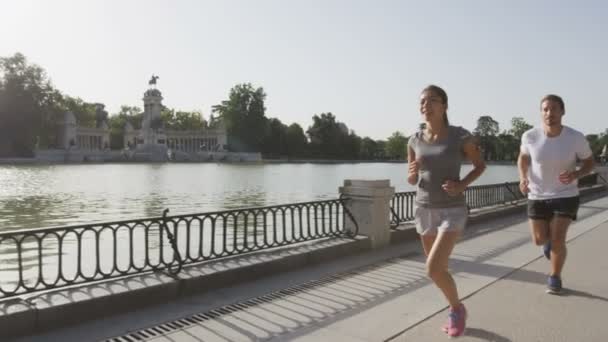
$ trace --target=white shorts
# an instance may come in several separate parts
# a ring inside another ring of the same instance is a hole
[[[456,231],[460,231],[464,230],[468,217],[468,211],[466,207],[433,208],[418,207],[415,212],[415,222],[417,232],[421,235],[436,235],[440,232]]]

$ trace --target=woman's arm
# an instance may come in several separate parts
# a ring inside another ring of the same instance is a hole
[[[471,139],[464,144],[463,148],[465,157],[473,164],[473,169],[460,181],[464,184],[464,188],[465,188],[475,181],[484,171],[486,169],[486,165],[481,155],[481,152],[478,145]]]
[[[472,162],[473,168],[461,181],[448,180],[441,186],[449,195],[454,196],[458,195],[464,192],[468,186],[482,174],[486,167],[485,163],[481,156],[481,153],[476,143],[470,139],[463,145],[463,151],[465,158]]]
[[[407,150],[408,148],[408,175],[407,180],[410,185],[416,185],[418,181],[418,177],[419,167],[418,163],[416,159],[415,151],[408,145]]]

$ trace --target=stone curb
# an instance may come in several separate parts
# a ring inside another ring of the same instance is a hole
[[[353,239],[341,238],[337,239],[333,238],[322,241],[315,241],[296,246],[288,246],[269,251],[261,251],[239,256],[185,266],[181,273],[175,278],[160,272],[137,275],[67,288],[34,295],[11,299],[0,302],[0,339],[34,334],[94,319],[144,308],[151,305],[166,303],[181,297],[197,294],[255,280],[267,276],[309,266],[339,258],[364,252],[372,248],[368,237],[360,236]]]

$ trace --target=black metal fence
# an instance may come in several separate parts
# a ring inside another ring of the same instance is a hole
[[[527,197],[519,191],[519,182],[506,182],[508,183],[481,185],[468,187],[465,191],[466,204],[469,210],[498,205],[514,203]],[[391,211],[390,213],[391,227],[396,228],[399,224],[414,220],[415,204],[415,191],[409,192],[403,192],[395,193],[391,201]],[[579,179],[578,183],[579,187],[588,187],[598,184],[600,174],[593,173]]]
[[[167,216],[167,210],[161,217],[73,226],[14,231],[0,233],[0,299],[23,294],[146,272],[163,270],[176,274],[183,265],[329,237],[355,237],[358,233],[357,223],[345,207],[346,197],[340,199],[186,215]]]
[[[184,215],[168,216],[166,211],[160,217],[72,226],[0,232],[0,299],[24,294],[142,273],[163,270],[175,275],[184,265],[330,237],[355,237],[358,233],[357,222],[345,205],[348,199],[341,197],[339,199]],[[518,188],[518,182],[468,187],[465,193],[466,201],[470,209],[514,202],[524,198]],[[395,227],[414,218],[414,208],[415,192],[401,192],[395,194],[391,201],[391,225]],[[598,184],[598,175],[593,174],[579,180],[580,187]]]
[[[474,209],[502,204],[513,203],[525,198],[527,197],[519,191],[519,182],[508,182],[501,184],[481,185],[468,187],[465,192],[466,202],[469,210]]]

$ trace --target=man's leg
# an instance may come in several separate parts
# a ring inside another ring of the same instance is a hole
[[[551,249],[549,225],[550,219],[552,218],[553,214],[549,207],[549,202],[545,200],[528,200],[527,211],[531,228],[532,237],[533,241],[536,245],[543,246],[543,252],[546,258],[550,258],[550,249]]]
[[[552,248],[551,253],[551,275],[556,276],[561,278],[561,274],[566,258],[567,253],[566,240],[567,231],[572,219],[568,217],[556,215],[550,222],[550,231]]]
[[[530,219],[529,221],[530,223],[533,242],[539,246],[545,245],[544,244],[549,241],[550,225],[549,221],[544,219]]]

